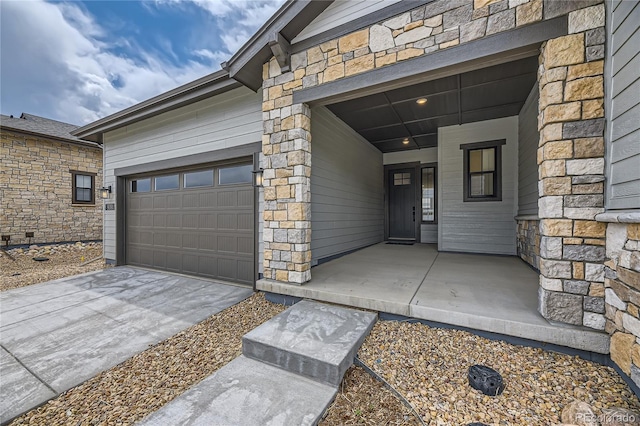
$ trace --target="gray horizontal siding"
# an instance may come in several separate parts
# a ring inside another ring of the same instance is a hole
[[[321,259],[382,241],[384,236],[384,198],[382,154],[345,124],[323,107],[312,109],[312,170],[311,174],[312,226],[312,259],[314,263]]]
[[[398,2],[399,0],[336,0],[317,17],[292,40],[292,43],[296,43],[334,28],[381,9]]]
[[[441,128],[438,134],[439,147],[438,158],[438,188],[439,192],[438,217],[438,250],[516,255],[516,224],[514,220],[517,210],[517,172],[518,116]],[[472,202],[463,202],[463,151],[459,148],[462,144],[492,140],[506,139],[507,143],[502,146],[502,201]]]
[[[115,192],[116,187],[114,172],[115,169],[195,154],[204,153],[260,141],[262,133],[261,95],[257,94],[246,88],[241,88],[180,108],[173,110],[105,134],[104,141],[104,167],[105,185],[111,185]],[[104,235],[105,257],[115,259],[116,244],[115,239],[115,211],[104,211]],[[110,202],[115,202],[115,193],[113,193]]]
[[[518,215],[538,215],[538,179],[537,150],[539,138],[538,126],[538,85],[535,84],[529,96],[518,117]]]
[[[640,208],[640,54],[638,50],[640,43],[640,3],[632,1],[608,1],[606,5],[607,13],[607,54],[606,79],[608,86],[606,103],[607,127],[606,137],[607,151],[607,208],[612,209]]]

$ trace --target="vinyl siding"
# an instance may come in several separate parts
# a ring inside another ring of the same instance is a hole
[[[418,161],[422,164],[437,163],[438,149],[434,147],[416,150],[402,151],[383,154],[383,159],[384,165],[395,164],[399,164]],[[421,224],[420,229],[420,243],[438,243],[438,224]]]
[[[605,72],[607,84],[606,103],[607,128],[606,132],[607,156],[607,209],[623,209],[640,208],[640,54],[638,50],[640,43],[640,3],[632,1],[606,1],[607,17],[607,63]]]
[[[369,14],[376,11],[398,2],[399,0],[336,0],[319,15],[291,41],[296,43],[334,28],[353,20]]]
[[[525,104],[520,112],[518,120],[518,215],[538,215],[538,180],[537,149],[539,140],[538,123],[538,106],[539,96],[538,85],[535,84]]]
[[[114,190],[110,202],[115,202],[115,181],[114,170],[119,168],[223,149],[260,141],[262,133],[261,95],[257,94],[246,88],[241,88],[170,111],[105,134],[104,141],[104,185],[111,185]],[[104,242],[105,258],[115,259],[116,235],[116,224],[115,211],[104,211]]]
[[[438,250],[512,255],[516,255],[516,223],[514,219],[517,209],[517,168],[518,157],[517,153],[518,117],[509,117],[499,119],[448,127],[439,128],[438,133],[439,148],[438,155],[438,186],[440,202],[438,206],[438,246]],[[506,145],[502,145],[502,201],[472,202],[463,202],[463,152],[460,148],[461,144],[493,140],[506,139]]]
[[[384,237],[384,199],[382,154],[354,131],[325,108],[312,108],[312,153],[311,184],[312,260],[314,264],[321,259],[382,241]]]

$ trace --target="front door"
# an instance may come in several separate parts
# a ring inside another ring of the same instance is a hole
[[[415,239],[416,226],[415,225],[416,215],[415,168],[408,168],[406,169],[397,169],[389,172],[389,180],[388,184],[389,192],[389,239]]]

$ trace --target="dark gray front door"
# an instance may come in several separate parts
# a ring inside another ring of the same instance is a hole
[[[389,238],[404,239],[415,239],[415,202],[416,198],[415,187],[415,168],[408,168],[406,169],[399,169],[390,171],[388,184],[389,190]]]

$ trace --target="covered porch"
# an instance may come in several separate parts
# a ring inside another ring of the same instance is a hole
[[[257,284],[258,290],[340,304],[442,323],[599,353],[609,353],[609,343],[607,334],[582,327],[550,322],[542,317],[537,309],[538,291],[538,274],[518,257],[438,252],[435,245],[425,244],[402,245],[382,242],[313,267],[311,281],[303,285],[293,285],[270,280],[260,280]]]

